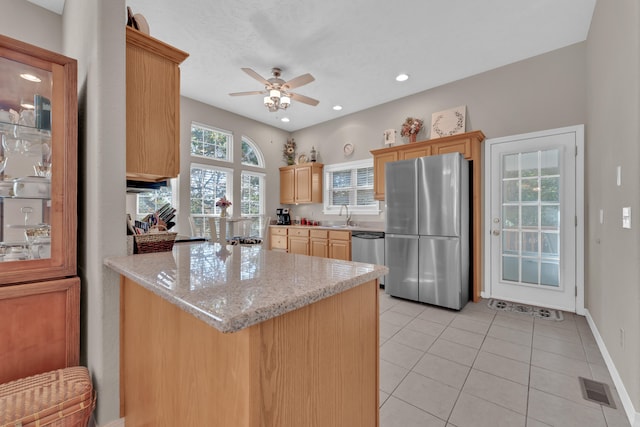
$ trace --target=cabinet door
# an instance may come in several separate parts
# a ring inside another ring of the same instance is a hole
[[[288,252],[294,254],[298,254],[309,255],[309,237],[304,237],[290,236],[288,239]]]
[[[79,327],[80,283],[78,278],[67,279],[0,287],[0,348],[3,352],[0,356],[0,383],[52,370],[79,365]]]
[[[126,36],[127,41],[126,58],[126,107],[127,121],[126,125],[127,141],[126,173],[129,179],[149,181],[159,181],[178,176],[180,164],[180,72],[179,65],[188,55],[145,34],[127,27]]]
[[[330,240],[329,245],[329,258],[336,259],[351,261],[351,245],[349,241],[339,240]]]
[[[310,255],[315,256],[327,258],[329,253],[328,240],[321,238],[310,238]]]
[[[472,155],[471,144],[471,138],[464,138],[453,141],[433,144],[432,154],[434,155],[445,154],[455,152],[459,152],[463,154],[466,159],[471,159]]]
[[[77,64],[75,60],[0,35],[0,136],[2,143],[0,165],[0,271],[0,285],[57,278],[76,275],[77,173]],[[16,180],[15,184],[4,179],[10,176]],[[30,75],[30,81],[19,76]]]
[[[312,202],[312,170],[311,166],[303,166],[295,168],[295,202],[299,203]]]
[[[377,200],[384,200],[385,196],[385,164],[388,162],[398,161],[398,154],[397,150],[392,152],[376,155],[374,155],[374,198]]]
[[[410,148],[400,151],[399,160],[405,160],[417,158],[431,155],[431,146],[423,146],[418,148]]]
[[[280,171],[280,204],[291,204],[295,203],[294,199],[295,195],[295,173],[294,169],[286,169]]]

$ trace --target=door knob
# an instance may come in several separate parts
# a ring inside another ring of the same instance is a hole
[[[495,236],[499,236],[500,234],[500,230],[493,230],[492,233]]]

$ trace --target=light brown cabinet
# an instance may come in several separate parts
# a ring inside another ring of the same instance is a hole
[[[127,118],[126,122],[127,142],[126,173],[127,179],[145,181],[160,181],[178,176],[180,165],[180,76],[179,64],[187,58],[188,54],[130,27],[126,27],[126,108]]]
[[[323,257],[346,260],[351,260],[351,232],[346,230],[329,230],[320,228],[295,226],[289,227],[281,227],[270,227],[270,249],[284,251],[291,253]]]
[[[329,233],[329,258],[351,261],[351,231],[335,231],[331,230]]]
[[[300,165],[293,165],[280,168],[280,204],[322,203],[323,199],[323,179],[322,175],[324,165],[319,163],[308,163]]]
[[[302,228],[289,228],[288,231],[288,252],[294,254],[298,254],[309,255],[309,230]]]
[[[310,255],[325,258],[329,257],[328,231],[326,230],[310,229]]]
[[[287,236],[287,228],[281,227],[270,227],[269,229],[270,237],[269,235],[270,249],[275,250],[282,251],[286,252],[288,247]]]
[[[484,134],[479,130],[466,133],[414,143],[380,149],[371,151],[374,159],[374,198],[378,200],[385,200],[385,164],[389,162],[431,155],[437,155],[455,152],[462,153],[464,157],[472,162],[472,204],[473,216],[472,220],[473,242],[472,252],[473,262],[473,301],[477,302],[480,298],[480,293],[482,289],[482,231],[481,169],[481,144],[485,138]]]
[[[10,184],[9,176],[15,179],[13,188],[2,187],[0,200],[0,383],[56,369],[77,365],[79,361],[79,336],[80,282],[77,275],[77,65],[76,60],[0,35],[0,135],[3,141],[2,155],[7,159],[0,169],[0,181]],[[31,187],[21,186],[25,178],[31,182]]]

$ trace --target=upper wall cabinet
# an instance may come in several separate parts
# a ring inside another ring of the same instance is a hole
[[[280,204],[323,203],[323,182],[322,175],[324,165],[319,163],[304,163],[306,164],[288,166],[280,168]]]
[[[127,147],[126,170],[127,179],[143,181],[160,181],[178,176],[180,167],[180,73],[179,64],[187,58],[188,54],[130,27],[126,27],[126,115]]]
[[[71,276],[76,275],[77,155],[77,66],[76,60],[0,35],[0,136],[2,141],[0,155],[0,285]]]

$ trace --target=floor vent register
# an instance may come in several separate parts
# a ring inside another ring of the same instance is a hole
[[[604,383],[580,377],[579,380],[582,393],[584,399],[616,409],[609,386]]]
[[[506,311],[528,315],[543,319],[558,321],[563,321],[564,319],[562,311],[558,310],[539,307],[493,299],[490,299],[488,303],[489,307],[495,310]]]

